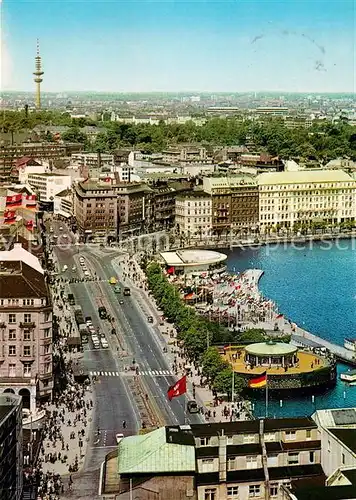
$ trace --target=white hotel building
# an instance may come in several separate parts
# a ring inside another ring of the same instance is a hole
[[[264,173],[258,176],[259,194],[259,213],[260,229],[263,234],[269,228],[278,226],[292,229],[295,222],[303,222],[324,221],[330,224],[337,224],[349,220],[354,221],[356,217],[356,180],[342,170],[305,170],[296,172],[282,172]]]

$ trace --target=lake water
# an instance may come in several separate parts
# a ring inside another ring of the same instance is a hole
[[[313,242],[306,244],[283,244],[260,247],[226,250],[228,257],[227,265],[230,271],[242,271],[248,268],[257,268],[263,270],[264,274],[260,282],[260,289],[265,296],[271,298],[278,304],[280,312],[300,326],[315,334],[332,342],[342,345],[345,337],[356,337],[356,239],[322,242]],[[315,409],[356,406],[356,386],[350,387],[339,381],[334,389],[316,394],[313,404],[310,395],[290,399],[285,398],[280,408],[279,395],[275,401],[272,394],[270,404],[270,416],[281,416],[304,415],[311,414]],[[257,400],[255,414],[264,415],[264,401]],[[339,364],[338,369],[339,373],[348,369],[347,365]]]

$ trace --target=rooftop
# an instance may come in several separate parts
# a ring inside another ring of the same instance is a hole
[[[14,299],[21,298],[44,298],[50,295],[42,273],[25,263],[18,261],[0,261],[0,298],[10,298]]]
[[[15,243],[13,249],[6,251],[0,251],[0,263],[11,262],[16,262],[16,261],[24,263],[38,272],[42,274],[44,273],[43,269],[39,261],[39,259],[29,252],[22,248],[21,244]]]
[[[356,454],[356,428],[339,428],[331,429],[330,427],[329,431],[348,448],[355,454]]]
[[[186,430],[184,426],[170,428],[162,427],[144,435],[132,436],[124,438],[119,444],[118,451],[118,470],[119,474],[147,474],[160,473],[195,472],[195,450],[193,438],[189,444],[185,444],[190,440],[186,437],[191,435],[189,427]],[[184,444],[180,444],[179,437],[180,433]]]
[[[292,344],[280,343],[268,342],[263,343],[257,343],[251,344],[245,347],[245,351],[249,354],[259,356],[267,356],[265,355],[274,356],[278,356],[291,355],[297,352],[298,348]]]
[[[300,170],[302,171],[290,172],[285,171],[283,172],[277,172],[263,173],[258,176],[258,184],[261,185],[288,184],[313,183],[348,182],[353,181],[352,177],[342,170]]]
[[[179,250],[177,251],[167,252],[163,252],[160,254],[166,265],[171,266],[182,266],[184,267],[200,265],[207,265],[225,261],[227,259],[227,255],[218,252],[207,250]]]

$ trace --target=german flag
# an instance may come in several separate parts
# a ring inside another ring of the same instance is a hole
[[[265,372],[260,375],[250,380],[248,384],[249,388],[261,388],[266,386],[267,384],[267,372]]]

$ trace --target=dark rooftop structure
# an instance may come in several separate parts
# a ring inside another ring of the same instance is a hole
[[[345,429],[340,428],[336,429],[330,428],[328,430],[338,439],[354,453],[356,453],[356,428],[343,428]]]
[[[49,296],[49,292],[46,285],[43,274],[42,274],[25,263],[20,261],[0,261],[0,298],[11,298],[13,299],[26,297],[29,298],[41,298]]]

